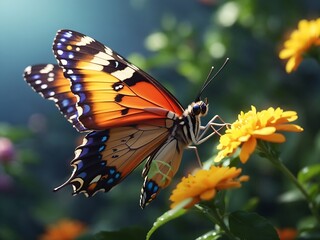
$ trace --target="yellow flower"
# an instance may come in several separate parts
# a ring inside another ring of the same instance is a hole
[[[80,236],[81,235],[86,231],[86,226],[82,222],[73,220],[63,219],[54,224],[49,226],[44,234],[40,236],[39,240],[73,240]]]
[[[258,139],[271,142],[280,143],[285,141],[284,135],[277,132],[278,131],[300,132],[304,130],[300,126],[288,123],[295,121],[298,117],[296,112],[292,111],[284,111],[280,108],[275,109],[271,107],[258,113],[253,105],[250,111],[246,113],[242,112],[238,115],[238,119],[226,130],[225,134],[220,137],[220,142],[217,148],[219,151],[215,159],[216,163],[225,157],[232,155],[236,151],[238,147],[242,146],[240,154],[240,159],[242,163],[245,163],[256,148],[257,140]]]
[[[301,20],[298,25],[298,29],[294,30],[291,34],[289,39],[284,43],[284,49],[280,51],[279,56],[282,59],[289,59],[286,65],[286,71],[289,73],[297,69],[303,58],[303,54],[307,52],[312,46],[320,46],[320,18],[316,19],[318,20],[313,20],[309,21],[305,20]]]
[[[203,169],[199,170],[193,175],[190,174],[188,177],[183,177],[180,183],[176,187],[171,194],[170,199],[172,203],[170,208],[173,208],[186,199],[190,199],[190,201],[185,208],[189,208],[202,200],[206,200],[207,201],[215,197],[217,191],[222,189],[235,188],[241,187],[241,182],[249,180],[248,176],[242,176],[238,178],[242,170],[234,167],[231,168],[227,167],[220,167],[213,166],[208,170]]]

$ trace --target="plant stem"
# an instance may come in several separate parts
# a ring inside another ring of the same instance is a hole
[[[309,208],[311,212],[318,222],[319,224],[320,222],[320,218],[319,213],[318,213],[316,204],[312,198],[308,193],[303,186],[292,173],[282,162],[279,157],[279,154],[272,149],[266,142],[265,142],[260,141],[258,145],[258,150],[262,153],[263,157],[264,157],[271,161],[273,165],[283,173],[299,190],[307,201],[308,203]]]
[[[231,232],[225,223],[222,217],[219,213],[216,208],[210,208],[202,204],[197,204],[194,206],[198,209],[215,224],[219,226],[229,238],[229,239],[233,240],[237,240],[237,239]]]

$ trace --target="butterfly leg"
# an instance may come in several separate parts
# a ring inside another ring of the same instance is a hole
[[[227,128],[229,124],[224,122],[224,121],[219,115],[215,115],[206,125],[207,126],[200,126],[201,133],[195,138],[194,144],[197,145],[201,144],[206,141],[214,135],[216,134],[220,135],[219,131],[224,127],[227,126]],[[207,135],[206,135],[209,129],[212,129],[213,131],[213,132]],[[221,120],[221,124],[216,122],[217,118],[220,122]],[[218,129],[214,128],[218,126],[219,127]]]
[[[196,157],[200,167],[202,168],[202,163],[200,159],[197,147],[195,146],[194,146],[191,145],[187,147],[187,149],[189,149],[194,150]]]

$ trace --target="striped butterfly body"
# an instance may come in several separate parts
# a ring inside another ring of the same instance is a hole
[[[184,110],[181,105],[175,97],[153,78],[101,43],[89,37],[77,32],[69,30],[58,30],[52,48],[59,65],[45,64],[26,67],[24,77],[27,83],[37,92],[47,99],[53,100],[60,111],[79,132],[88,132],[81,145],[76,148],[74,158],[71,163],[74,169],[69,179],[55,190],[59,189],[69,184],[73,186],[74,194],[83,193],[87,196],[91,196],[100,191],[106,192],[119,183],[139,165],[146,160],[143,172],[144,182],[141,190],[140,205],[143,208],[156,197],[160,190],[168,186],[176,173],[179,167],[184,149],[201,143],[211,137],[216,131],[208,133],[213,127],[216,116],[205,126],[201,126],[200,118],[208,113],[208,101],[201,101],[199,97]]]

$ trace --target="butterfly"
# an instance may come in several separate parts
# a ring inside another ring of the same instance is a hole
[[[83,193],[87,196],[91,196],[100,191],[107,192],[123,180],[145,160],[145,165],[142,175],[144,179],[140,197],[140,206],[143,208],[155,198],[161,190],[168,186],[179,168],[183,153],[186,148],[192,148],[208,139],[216,133],[214,126],[218,115],[214,116],[204,127],[199,120],[208,113],[208,100],[200,100],[201,93],[210,82],[206,81],[202,89],[194,101],[185,109],[171,93],[152,77],[131,63],[114,51],[93,38],[71,30],[58,30],[53,43],[53,52],[59,65],[43,64],[26,67],[24,73],[24,79],[32,88],[46,99],[53,100],[60,111],[78,132],[88,132],[81,145],[76,148],[74,158],[71,162],[73,171],[69,179],[55,190],[71,184],[73,188],[73,194]]]

